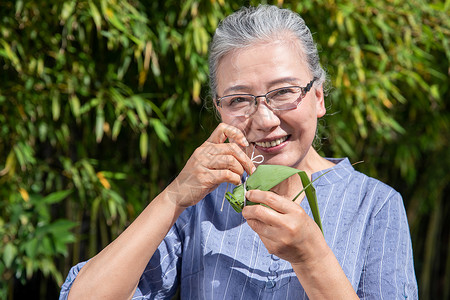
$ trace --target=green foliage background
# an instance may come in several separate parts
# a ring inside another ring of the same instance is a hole
[[[257,5],[259,1],[189,0],[185,1],[119,0],[20,0],[0,2],[0,299],[56,299],[60,285],[71,266],[94,255],[119,234],[158,192],[174,178],[194,149],[204,141],[218,122],[207,96],[207,51],[212,32],[222,17],[244,5]],[[408,214],[413,242],[416,271],[421,299],[450,299],[450,205],[448,201],[450,160],[449,141],[450,1],[400,0],[304,0],[300,1],[262,1],[293,9],[302,15],[311,29],[321,52],[322,63],[330,74],[331,87],[328,99],[328,114],[321,123],[320,134],[323,141],[319,150],[323,155],[337,157],[347,156],[353,161],[365,161],[356,168],[390,184],[402,193]]]

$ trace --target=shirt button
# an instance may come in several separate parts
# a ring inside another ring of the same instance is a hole
[[[279,263],[277,262],[272,262],[270,266],[269,267],[269,271],[272,272],[277,271],[279,268]]]
[[[277,272],[273,272],[271,273],[266,277],[270,280],[274,280],[278,277],[278,273]]]
[[[276,283],[275,281],[271,280],[270,280],[266,282],[266,287],[267,289],[271,289],[275,287]]]
[[[280,259],[280,258],[275,255],[272,254],[271,256],[272,260],[277,261]]]

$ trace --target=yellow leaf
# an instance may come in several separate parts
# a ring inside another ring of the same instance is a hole
[[[110,132],[110,126],[108,122],[104,122],[103,127],[103,131],[107,134],[111,133]]]
[[[5,166],[3,170],[0,170],[0,176],[5,176],[9,171],[10,173],[11,178],[14,174],[16,162],[14,153],[12,150],[8,155],[7,157]]]
[[[28,192],[24,189],[23,188],[19,188],[19,192],[21,195],[24,201],[27,202],[29,201],[29,196]]]
[[[193,83],[193,91],[192,93],[194,102],[198,104],[199,102],[200,104],[200,95],[201,85],[199,80],[194,80]]]
[[[329,37],[328,42],[328,46],[331,47],[334,45],[337,40],[337,31],[334,31],[332,35]]]
[[[1,41],[3,48],[6,53],[7,58],[11,60],[12,63],[18,72],[20,73],[22,72],[22,68],[20,64],[20,61],[17,56],[12,50],[10,46],[6,41],[2,40]]]
[[[147,72],[144,70],[143,70],[139,72],[139,87],[141,87],[142,88],[146,80],[147,76]]]
[[[386,96],[387,95],[383,95],[382,100],[383,105],[387,107],[388,108],[392,108],[393,104],[392,103]]]
[[[345,73],[343,76],[343,82],[344,86],[348,88],[348,87],[352,86],[351,85],[350,81],[347,75]]]
[[[96,173],[97,177],[102,185],[107,189],[109,190],[111,187],[110,183],[108,181],[104,176],[102,172],[98,172]]]
[[[195,18],[197,16],[198,12],[198,2],[194,2],[191,6],[191,16]]]
[[[106,14],[108,18],[112,18],[114,16],[113,11],[109,8],[107,8],[106,13]]]
[[[145,50],[144,65],[144,70],[147,71],[148,71],[151,57],[152,53],[152,44],[149,40],[146,44]]]
[[[26,114],[22,105],[19,105],[17,106],[19,113],[24,121],[28,119],[27,118]]]
[[[343,25],[344,19],[344,18],[343,14],[339,11],[337,11],[336,16],[336,21],[339,27],[341,27]]]

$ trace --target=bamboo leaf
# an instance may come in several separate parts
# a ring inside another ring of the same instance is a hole
[[[95,130],[96,142],[99,143],[101,142],[104,132],[104,130],[103,128],[105,119],[104,114],[103,108],[100,106],[97,107],[97,112]]]
[[[71,188],[70,190],[66,190],[54,192],[48,195],[42,199],[39,199],[39,202],[49,204],[51,204],[59,202],[64,199],[74,191]]]
[[[76,1],[68,1],[63,4],[63,6],[61,16],[61,20],[63,21],[67,21],[68,18],[72,15],[76,5]]]
[[[148,136],[147,132],[142,132],[140,136],[140,153],[143,160],[145,160],[147,156],[148,152]]]
[[[260,165],[251,176],[248,177],[246,185],[248,189],[256,189],[264,191],[268,191],[269,190],[291,176],[300,172],[297,169],[285,166],[279,165]]]
[[[115,141],[116,141],[121,129],[122,122],[122,118],[117,118],[119,119],[115,120],[112,131],[112,140]]]
[[[9,268],[11,267],[14,260],[17,254],[17,248],[11,243],[7,243],[3,251],[3,260],[6,267]]]
[[[315,221],[323,233],[323,230],[318,207],[315,189],[306,172],[286,166],[278,165],[259,165],[253,174],[249,176],[246,182],[246,186],[247,190],[258,190],[267,191],[274,187],[286,179],[296,174],[300,176],[303,186],[304,187],[292,201],[295,201],[302,192],[305,192],[310,207]],[[242,184],[235,187],[232,193],[226,192],[225,197],[236,212],[241,213],[244,205],[254,205],[258,204],[244,199],[244,185]]]
[[[154,128],[157,135],[166,145],[170,145],[169,136],[168,137],[169,130],[160,120],[155,118],[151,118],[150,121],[153,128]]]
[[[53,120],[55,121],[59,120],[61,108],[60,110],[60,104],[59,100],[60,100],[59,96],[59,92],[58,90],[54,90],[53,92],[52,90],[52,98],[51,96],[52,102],[52,110]]]
[[[127,112],[128,120],[131,126],[135,128],[138,128],[138,120],[136,116],[133,111],[129,110]]]
[[[200,97],[201,85],[200,81],[196,79],[193,80],[193,85],[192,96],[195,103],[199,104],[201,101]]]
[[[26,164],[22,151],[21,151],[23,147],[21,146],[23,145],[19,144],[13,147],[15,155],[19,164],[20,165],[22,170],[25,170],[26,168]]]
[[[53,234],[57,237],[62,239],[63,238],[71,240],[74,238],[72,236],[68,236],[68,233],[70,233],[70,230],[77,225],[76,223],[65,219],[59,219],[48,225],[48,229],[47,227],[48,232]]]
[[[80,101],[78,97],[74,94],[70,97],[70,98],[69,102],[72,110],[73,115],[78,118],[80,115]]]
[[[138,96],[134,96],[133,98],[132,96],[132,101],[134,102],[136,111],[140,120],[145,126],[148,124],[148,120],[144,107],[144,101],[145,101],[142,97]]]
[[[312,185],[312,183],[306,173],[302,171],[298,173],[301,179],[308,201],[310,207],[315,221],[323,233],[323,230],[320,215],[318,206],[316,193],[315,189]]]
[[[89,1],[89,5],[92,17],[96,26],[98,32],[99,31],[101,30],[101,15],[96,5],[91,1]]]

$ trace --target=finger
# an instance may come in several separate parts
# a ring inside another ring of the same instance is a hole
[[[247,155],[238,145],[234,143],[226,144],[227,148],[228,146],[228,153],[234,156],[244,168],[248,174],[252,174],[256,168],[253,162]]]
[[[237,128],[231,125],[223,123],[220,123],[210,136],[207,141],[213,143],[224,143],[227,139],[232,140],[244,147],[250,146],[245,136],[240,129]]]
[[[263,238],[275,241],[279,240],[281,238],[282,232],[279,231],[282,230],[282,226],[276,225],[278,224],[273,224],[274,219],[270,218],[265,222],[260,219],[262,218],[248,218],[249,215],[257,216],[258,214],[251,213],[257,211],[261,208],[265,208],[264,209],[269,210],[268,208],[258,205],[255,206],[247,206],[243,209],[242,213],[248,225],[262,238]],[[265,210],[261,210],[262,214]],[[280,217],[279,213],[277,217]],[[259,207],[259,209],[255,208]],[[266,242],[263,243],[266,244]]]
[[[242,213],[243,217],[249,222],[253,222],[261,228],[262,228],[263,224],[269,226],[278,226],[283,223],[280,218],[282,215],[278,212],[270,208],[260,205],[248,205],[243,208]],[[256,231],[258,230],[253,229]]]
[[[298,205],[286,198],[278,195],[270,191],[251,190],[246,193],[247,199],[253,202],[258,203],[264,204],[268,206],[274,210],[280,213],[285,214],[290,212],[298,207]]]
[[[246,154],[242,150],[238,145],[234,143],[220,144],[215,144],[207,142],[207,144],[204,144],[203,148],[209,159],[209,165],[214,162],[220,160],[218,156],[229,155],[233,157],[245,170],[248,174],[252,174],[256,168],[254,164]]]
[[[244,169],[241,163],[232,155],[212,155],[210,161],[206,163],[205,162],[205,166],[211,169],[215,169],[218,170],[223,169],[227,169],[233,172],[242,176]]]
[[[269,225],[256,219],[246,219],[247,224],[261,237],[266,237],[271,236],[272,228],[273,227]],[[246,207],[244,207],[243,213],[244,215],[244,210],[246,210]]]
[[[241,176],[238,174],[230,170],[223,169],[221,170],[211,170],[210,176],[211,184],[218,184],[223,182],[227,182],[231,183],[235,185],[239,185],[241,182]]]

